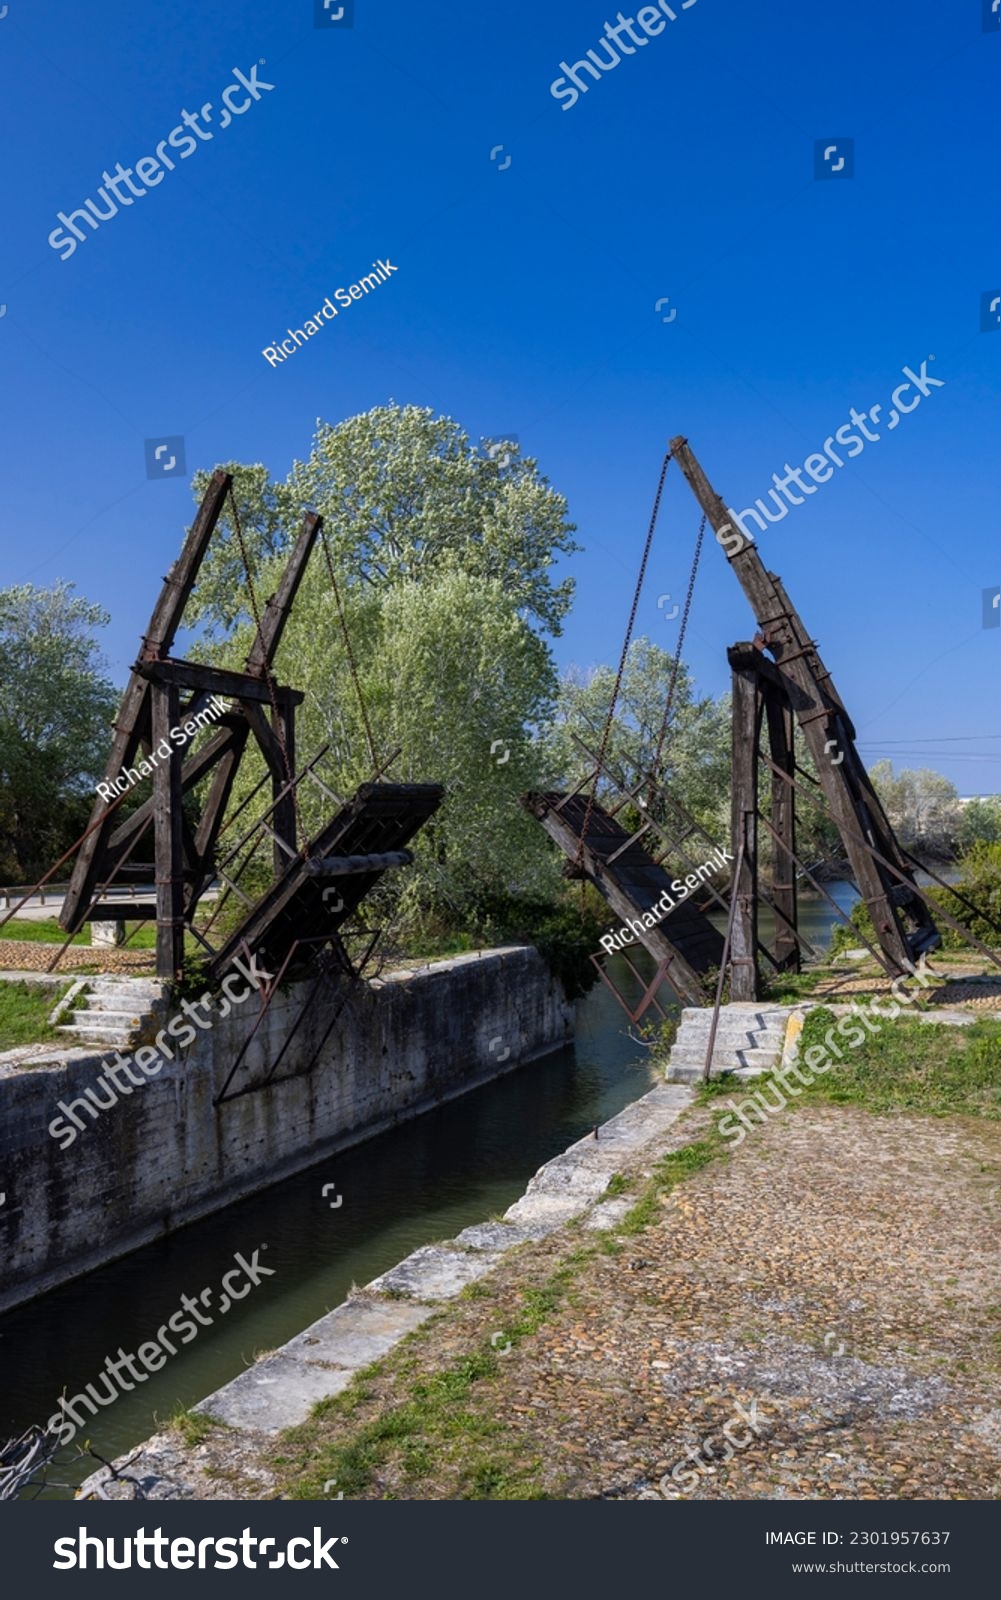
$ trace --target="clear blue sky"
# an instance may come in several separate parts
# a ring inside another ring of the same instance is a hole
[[[10,0],[0,30],[5,205],[0,245],[3,512],[0,584],[67,578],[113,613],[105,648],[120,682],[192,508],[187,480],[148,481],[143,440],[183,434],[188,471],[226,459],[261,460],[278,476],[308,450],[313,427],[393,399],[447,411],[476,436],[513,431],[568,500],[586,551],[572,562],[578,599],[558,656],[585,666],[617,655],[665,439],[683,431],[729,504],[743,508],[848,421],[850,407],[887,406],[902,370],[934,354],[938,389],[758,541],[765,560],[783,575],[856,720],[867,760],[886,753],[945,770],[965,792],[1001,790],[1001,631],[982,628],[982,589],[1001,583],[997,424],[1001,335],[980,333],[980,295],[1001,285],[997,113],[1001,34],[981,31],[981,0],[843,0],[837,8],[795,0],[697,0],[565,111],[549,91],[563,60],[578,61],[617,14],[605,0],[493,6],[446,0],[356,0],[354,29],[314,29],[312,0],[80,6],[52,0]],[[46,243],[57,217],[96,197],[103,168],[129,167],[208,101],[213,138],[63,259]],[[693,611],[688,658],[703,691],[726,688],[725,645],[754,632],[749,610],[719,548],[709,545]],[[638,628],[669,647],[677,634],[656,598],[683,590],[698,516],[679,474],[670,483]],[[260,351],[383,256],[400,270],[275,370]],[[855,139],[855,178],[814,181],[814,142],[834,136]],[[263,59],[257,76],[275,87],[220,129],[222,88]]]

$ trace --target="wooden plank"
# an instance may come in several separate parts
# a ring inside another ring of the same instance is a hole
[[[445,791],[441,785],[365,785],[344,806],[309,842],[307,852],[286,865],[282,875],[251,909],[214,959],[210,970],[215,977],[226,971],[245,940],[253,950],[273,950],[283,955],[293,940],[316,936],[329,938],[354,911],[382,874],[376,872],[339,879],[340,906],[336,911],[323,899],[322,880],[310,874],[308,863],[314,858],[372,853],[397,848],[410,841],[441,803]],[[390,815],[372,816],[369,807],[395,798],[396,812]]]
[[[586,874],[610,905],[622,925],[642,921],[669,887],[669,877],[647,857],[648,868],[641,885],[635,878],[627,892],[620,878],[623,856],[610,870],[599,854],[591,850],[596,829],[602,837],[615,839],[615,828],[599,806],[592,807],[591,817],[597,828],[590,828],[582,850],[579,832],[587,807],[580,794],[561,809],[555,809],[566,797],[556,792],[525,795],[522,801],[572,862],[581,854]],[[688,1004],[705,1005],[707,993],[700,974],[719,962],[724,941],[712,925],[689,901],[678,906],[663,920],[636,936],[657,962],[669,961],[669,982]],[[623,830],[618,828],[618,843],[627,838]],[[630,848],[643,855],[639,845]],[[693,948],[698,933],[698,949]]]

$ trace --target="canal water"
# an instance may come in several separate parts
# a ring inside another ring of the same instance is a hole
[[[0,1441],[51,1417],[63,1392],[69,1399],[92,1382],[100,1396],[105,1358],[136,1351],[182,1308],[181,1295],[202,1301],[202,1317],[214,1319],[184,1346],[173,1338],[177,1354],[91,1419],[83,1407],[84,1436],[106,1460],[120,1454],[242,1371],[256,1356],[280,1345],[421,1244],[454,1236],[461,1228],[500,1213],[516,1199],[538,1167],[647,1091],[656,1080],[647,1049],[628,1036],[625,1016],[605,985],[597,985],[579,1007],[574,1044],[266,1190],[0,1317]],[[251,1262],[254,1252],[271,1273],[220,1316],[221,1283],[238,1253]],[[825,901],[803,901],[803,932],[822,947],[836,918]],[[57,1473],[67,1486],[82,1480],[97,1464],[91,1457]],[[849,884],[832,884],[828,891],[847,910],[856,896]],[[45,1490],[52,1497],[69,1497],[68,1487]]]

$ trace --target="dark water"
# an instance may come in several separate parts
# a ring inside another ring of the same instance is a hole
[[[82,1433],[105,1459],[125,1452],[178,1410],[187,1408],[238,1374],[261,1352],[276,1348],[344,1299],[353,1284],[362,1285],[422,1244],[447,1237],[510,1206],[541,1164],[647,1091],[655,1081],[648,1052],[628,1036],[626,1018],[606,988],[599,984],[578,1009],[575,1044],[306,1171],[0,1318],[0,1440],[51,1417],[62,1393],[71,1398],[92,1381],[101,1395],[104,1358],[135,1351],[180,1311],[182,1294],[196,1300],[209,1287],[201,1314],[214,1320],[185,1345],[168,1332],[177,1354],[93,1417],[81,1407]],[[221,1316],[221,1282],[238,1251],[249,1261],[256,1249],[272,1273]],[[826,902],[803,901],[804,934],[825,945],[835,918]],[[80,1481],[96,1465],[92,1458],[58,1473],[68,1483]],[[847,909],[856,897],[849,885],[837,884],[829,892]]]
[[[82,1433],[106,1459],[126,1451],[179,1409],[188,1407],[239,1373],[258,1353],[280,1345],[343,1300],[354,1284],[362,1285],[422,1244],[445,1238],[508,1207],[541,1164],[647,1091],[654,1081],[647,1051],[626,1036],[626,1019],[606,990],[598,987],[579,1008],[575,1044],[271,1188],[0,1317],[0,1439],[50,1418],[64,1389],[69,1399],[92,1381],[101,1396],[104,1358],[139,1349],[180,1308],[183,1293],[196,1301],[205,1287],[212,1287],[202,1314],[216,1318],[185,1346],[168,1331],[177,1351],[162,1368],[92,1417],[84,1406]],[[248,1261],[263,1244],[259,1262],[274,1272],[220,1317],[221,1281],[240,1251]],[[59,1475],[75,1483],[97,1466],[92,1460]],[[337,1189],[324,1198],[321,1188],[332,1181]]]

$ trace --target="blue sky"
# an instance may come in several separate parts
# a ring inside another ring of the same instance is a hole
[[[764,560],[783,576],[857,723],[864,755],[938,766],[966,793],[1001,791],[1001,631],[982,628],[982,590],[1001,584],[997,428],[1001,335],[980,332],[980,295],[1001,285],[996,107],[1001,34],[981,31],[981,0],[845,0],[835,9],[794,0],[698,0],[564,111],[549,85],[598,41],[617,10],[602,0],[496,7],[432,0],[356,0],[354,28],[314,29],[312,0],[158,6],[10,0],[0,30],[5,205],[0,244],[0,355],[4,376],[0,584],[67,578],[113,613],[104,645],[120,682],[192,509],[186,479],[147,480],[144,439],[183,434],[188,472],[224,460],[264,461],[277,476],[308,451],[316,417],[333,421],[395,398],[453,414],[473,436],[513,432],[568,500],[585,551],[572,562],[578,599],[557,656],[584,666],[616,657],[666,438],[684,432],[719,491],[739,510],[860,411],[880,402],[930,354],[943,385],[758,541]],[[272,88],[208,142],[63,259],[46,243],[57,217],[97,195],[102,171],[152,154],[171,129],[255,65]],[[685,654],[703,691],[727,687],[726,645],[753,632],[751,614],[719,548],[707,547]],[[678,473],[671,475],[637,628],[670,648],[677,632],[656,599],[684,590],[698,513]],[[382,256],[400,270],[276,369],[260,351]],[[814,180],[815,141],[854,138],[855,178]]]

